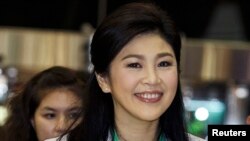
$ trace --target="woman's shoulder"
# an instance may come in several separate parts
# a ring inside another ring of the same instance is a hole
[[[195,136],[189,133],[188,132],[189,141],[205,141],[205,139]]]

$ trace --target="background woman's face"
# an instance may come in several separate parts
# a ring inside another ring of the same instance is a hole
[[[159,118],[166,110],[171,104],[176,93],[178,80],[178,75],[176,59],[173,51],[171,47],[162,37],[157,34],[151,34],[139,35],[129,42],[114,59],[111,64],[109,76],[106,76],[104,80],[105,80],[106,84],[101,86],[103,90],[111,93],[113,98],[115,110],[115,114],[116,118],[119,116],[123,118],[130,119],[134,119],[147,121],[158,120]]]
[[[82,105],[81,101],[79,99],[75,94],[68,90],[64,89],[57,89],[55,90],[50,92],[46,94],[47,95],[43,98],[34,115],[34,117],[31,121],[33,126],[35,130],[39,141],[43,141],[46,139],[56,137],[62,135],[70,126],[76,119],[77,121],[72,128],[73,128],[82,120],[81,116],[78,120],[77,118],[81,109]]]

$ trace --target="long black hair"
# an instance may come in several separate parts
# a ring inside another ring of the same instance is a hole
[[[125,45],[138,35],[150,33],[156,33],[162,36],[171,46],[174,52],[179,70],[180,68],[180,62],[181,40],[178,30],[174,23],[166,13],[158,7],[150,3],[130,3],[125,5],[124,5],[107,17],[104,20],[96,30],[92,39],[90,54],[93,67],[93,72],[92,72],[89,84],[90,101],[82,125],[78,127],[79,130],[74,130],[70,136],[70,140],[89,141],[106,141],[110,133],[113,134],[114,124],[114,108],[111,95],[109,94],[104,94],[98,84],[95,73],[102,74],[109,74],[109,67],[112,61]],[[185,125],[184,112],[181,89],[179,80],[178,84],[177,93],[171,105],[160,118],[160,122],[159,125],[162,133],[168,138],[174,141],[187,141],[186,130]]]

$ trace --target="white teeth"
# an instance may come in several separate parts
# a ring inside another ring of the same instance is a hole
[[[136,95],[145,99],[154,99],[160,97],[160,94],[156,93],[158,94],[149,94],[145,93],[147,94],[138,94]]]

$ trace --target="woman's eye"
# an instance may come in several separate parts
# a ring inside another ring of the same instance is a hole
[[[141,68],[141,65],[138,63],[131,63],[127,65],[129,68]]]
[[[55,118],[55,114],[45,114],[44,117],[48,119],[52,119]]]
[[[70,113],[68,116],[69,119],[77,119],[80,115],[80,113],[78,112],[73,112],[75,113]]]
[[[161,67],[166,67],[171,66],[171,63],[166,61],[162,61],[164,62],[160,62],[158,66]]]

